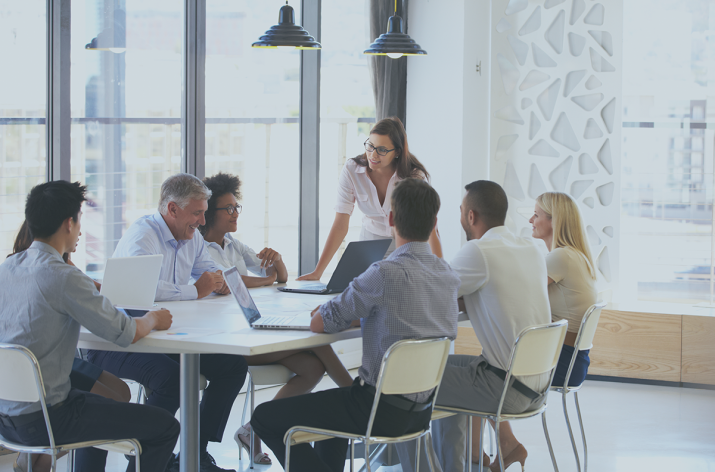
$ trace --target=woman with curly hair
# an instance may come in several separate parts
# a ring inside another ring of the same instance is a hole
[[[207,250],[216,263],[225,269],[235,266],[241,275],[244,282],[248,288],[273,284],[275,282],[283,283],[287,281],[287,270],[280,254],[271,248],[265,248],[258,253],[233,237],[231,233],[237,231],[237,220],[242,208],[238,202],[241,198],[240,189],[241,181],[237,176],[220,173],[203,180],[212,193],[205,216],[206,224],[198,228],[204,237]],[[326,372],[339,387],[351,386],[353,380],[330,345],[305,350],[292,350],[245,357],[249,366],[273,364],[281,364],[296,374],[290,381],[279,390],[274,399],[279,399],[309,393],[318,383]],[[243,447],[250,453],[250,422],[235,431],[234,439],[239,447]],[[268,455],[262,452],[260,439],[256,437],[256,450],[253,454],[254,461],[259,464],[272,464]],[[249,271],[256,275],[248,275]]]

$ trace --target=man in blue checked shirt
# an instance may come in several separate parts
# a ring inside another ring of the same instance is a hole
[[[364,273],[355,279],[341,295],[314,310],[311,331],[333,333],[346,329],[359,322],[362,328],[363,356],[362,366],[352,386],[272,401],[261,405],[256,409],[251,422],[255,431],[272,450],[281,463],[285,465],[284,433],[292,427],[300,425],[358,433],[365,433],[374,397],[375,387],[383,355],[391,345],[400,340],[439,337],[455,338],[457,334],[457,293],[460,283],[457,275],[445,261],[431,253],[428,239],[436,224],[440,201],[437,192],[427,183],[418,179],[407,179],[396,184],[391,201],[393,207],[388,219],[395,232],[396,250],[385,260],[375,263]],[[432,415],[428,400],[432,392],[428,391],[408,396],[382,395],[373,430],[375,435],[396,436],[425,429]],[[313,448],[308,443],[292,447],[291,471],[343,471],[348,441],[340,438],[317,442]]]

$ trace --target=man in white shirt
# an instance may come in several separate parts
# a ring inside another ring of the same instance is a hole
[[[461,222],[468,240],[451,262],[452,268],[459,274],[461,283],[458,295],[460,308],[467,313],[483,349],[481,356],[453,355],[449,357],[436,404],[476,410],[496,412],[500,398],[511,351],[518,335],[524,328],[551,322],[547,290],[547,275],[544,257],[532,238],[522,238],[514,235],[504,226],[508,205],[506,194],[498,184],[490,181],[475,181],[465,187],[467,191],[461,206]],[[466,421],[463,414],[433,422],[434,447],[439,463],[437,470],[459,472],[464,470]],[[541,393],[548,387],[549,374],[515,378],[505,398],[504,412],[518,413],[532,409],[541,404],[544,397]],[[507,422],[500,425],[500,438],[505,467],[512,459],[523,463],[527,452],[514,437]],[[474,441],[477,445],[473,457],[479,458],[478,442],[479,436],[475,429]],[[413,470],[413,464],[403,464],[403,471]],[[425,456],[421,462],[421,470],[427,470]],[[415,456],[401,453],[400,458]]]

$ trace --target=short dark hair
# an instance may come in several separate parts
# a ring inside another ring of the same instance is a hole
[[[241,195],[240,190],[241,182],[238,176],[222,173],[220,172],[213,176],[205,178],[203,182],[211,191],[211,196],[208,200],[208,208],[204,215],[206,224],[198,228],[203,235],[213,224],[215,219],[217,203],[218,199],[227,194],[233,194],[237,200],[241,200]]]
[[[465,201],[467,206],[466,211],[471,210],[479,214],[479,216],[490,228],[504,225],[508,208],[508,200],[505,192],[501,186],[494,182],[486,180],[479,180],[466,185],[467,195]]]
[[[25,216],[29,230],[34,238],[47,238],[56,233],[66,219],[72,217],[76,222],[82,205],[86,198],[86,187],[77,182],[70,182],[59,180],[37,185],[32,189],[26,199]]]
[[[427,241],[432,233],[440,206],[440,198],[436,191],[428,183],[421,179],[409,178],[396,183],[391,198],[391,207],[393,214],[393,219],[396,230],[402,238],[410,240]]]

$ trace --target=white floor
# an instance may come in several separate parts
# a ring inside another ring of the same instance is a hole
[[[580,396],[589,447],[589,471],[625,472],[636,471],[660,472],[664,471],[715,472],[715,391],[606,382],[588,381]],[[540,419],[529,419],[513,424],[515,433],[529,453],[525,469],[530,472],[549,472],[553,470],[544,438]],[[563,416],[560,396],[553,395],[548,412],[550,433],[561,472],[575,471],[576,467]],[[231,415],[223,444],[210,444],[209,449],[220,466],[235,468],[240,471],[250,471],[245,454],[244,461],[238,461],[238,450],[231,436],[239,424],[245,395],[239,395]],[[106,471],[117,472],[125,470],[127,461],[122,456],[110,454]],[[0,457],[0,472],[11,472],[14,455]],[[257,393],[257,402],[269,401],[277,389],[264,389]],[[256,472],[277,472],[283,469],[275,463],[271,466],[256,466]],[[326,377],[317,389],[331,388],[334,384]],[[402,469],[396,466],[391,468],[382,468],[381,472],[397,472]],[[67,470],[62,459],[58,471]],[[517,472],[519,466],[513,465],[508,471]],[[575,421],[575,409],[571,409],[571,416]]]

